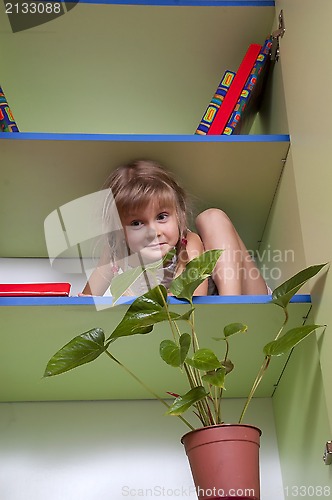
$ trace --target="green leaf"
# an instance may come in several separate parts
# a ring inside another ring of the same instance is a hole
[[[137,297],[128,309],[121,321],[107,340],[114,340],[120,337],[148,333],[152,331],[155,324],[168,320],[169,317],[174,320],[188,319],[193,310],[188,311],[182,315],[172,312],[167,313],[168,309],[165,305],[167,301],[167,289],[162,285],[158,285],[144,295]]]
[[[221,364],[225,369],[226,374],[230,373],[234,368],[234,365],[230,359],[225,359],[227,360],[222,361]]]
[[[105,344],[105,338],[104,331],[99,328],[95,328],[77,336],[64,346],[55,354],[51,358],[48,363],[45,370],[44,377],[48,377],[63,373],[79,366],[90,362],[94,360],[107,349],[109,344]]]
[[[224,335],[226,338],[237,333],[243,333],[247,332],[247,325],[245,325],[241,323],[233,323],[226,325],[224,328]]]
[[[221,367],[214,371],[208,373],[202,376],[202,379],[209,384],[220,388],[225,388],[224,386],[226,371],[224,367]]]
[[[186,357],[190,347],[191,341],[191,335],[185,333],[180,336],[179,341],[179,346],[174,341],[170,340],[165,340],[161,342],[160,347],[160,355],[163,360],[169,365],[175,367],[180,367],[183,363]]]
[[[164,312],[164,299],[166,302],[167,294],[167,289],[161,285],[154,288],[143,295],[136,298],[130,306],[119,324],[109,337],[109,339],[115,339],[122,336],[127,336],[137,334],[143,334],[151,332],[155,323],[154,319],[160,320],[159,314]]]
[[[213,352],[212,350],[203,348],[197,350],[191,359],[189,358],[185,359],[186,363],[200,370],[209,371],[213,370],[217,368],[221,367],[221,363]]]
[[[111,293],[113,300],[113,305],[118,301],[120,297],[124,295],[124,294],[137,279],[142,275],[144,271],[144,267],[138,267],[125,271],[124,273],[118,274],[112,279],[111,288],[110,286]]]
[[[171,293],[173,293],[175,297],[184,299],[191,301],[195,289],[206,279],[211,275],[216,264],[223,250],[208,250],[189,262],[186,266],[184,271],[176,278],[173,281],[170,288]]]
[[[291,299],[303,285],[317,274],[326,264],[324,264],[311,266],[301,271],[282,284],[273,291],[272,296],[272,302],[277,305],[285,309]]]
[[[174,256],[177,250],[173,249],[166,254],[163,258],[151,263],[144,265],[139,266],[135,268],[126,270],[126,271],[115,276],[112,280],[111,286],[110,288],[113,299],[113,305],[118,301],[120,297],[124,295],[125,293],[146,270],[152,272],[161,268],[164,262],[169,262]]]
[[[208,394],[203,386],[197,386],[192,389],[183,396],[178,396],[173,403],[167,412],[168,415],[173,415],[175,416],[180,415],[192,406],[192,405],[201,400],[208,395]]]
[[[294,328],[285,333],[282,337],[265,345],[264,350],[265,355],[274,356],[278,356],[283,354],[289,351],[310,334],[318,328],[323,327],[323,325],[304,325],[299,327]]]

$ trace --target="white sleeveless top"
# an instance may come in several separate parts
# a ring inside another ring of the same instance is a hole
[[[168,290],[173,279],[174,279],[177,265],[177,257],[175,254],[170,262],[167,266],[165,266],[153,271],[146,270],[128,289],[124,295],[129,296],[140,296],[144,294],[151,289],[160,284],[164,285],[167,290]],[[115,270],[115,275],[124,272],[120,267]],[[132,268],[128,266],[128,269],[134,269]]]

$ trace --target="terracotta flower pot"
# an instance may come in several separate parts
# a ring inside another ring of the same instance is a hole
[[[260,500],[259,459],[259,451],[261,430],[253,426],[238,424],[224,424],[197,429],[186,434],[181,439],[187,454],[196,488],[197,495],[200,500],[232,500],[236,499],[249,500]]]

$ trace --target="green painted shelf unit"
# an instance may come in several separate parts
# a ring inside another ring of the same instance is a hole
[[[15,274],[15,258],[47,258],[43,225],[46,217],[61,206],[87,194],[100,190],[112,167],[134,158],[153,158],[171,169],[191,194],[197,211],[212,206],[220,207],[230,215],[249,249],[258,250],[289,147],[288,129],[284,117],[276,116],[280,106],[263,105],[261,122],[250,135],[202,137],[192,135],[225,69],[237,69],[249,43],[262,43],[272,30],[275,19],[274,2],[266,1],[164,1],[157,2],[79,2],[71,11],[49,23],[13,35],[4,11],[0,9],[0,44],[4,47],[2,85],[21,132],[16,134],[0,133],[1,163],[0,197],[2,201],[0,257],[12,258]],[[70,297],[62,300],[0,299],[1,331],[0,376],[4,382],[0,389],[0,401],[33,401],[138,399],[150,397],[104,355],[93,364],[51,379],[42,379],[46,363],[52,354],[75,335],[94,327],[102,327],[109,333],[121,319],[126,304],[97,311],[91,299]],[[229,378],[226,397],[245,397],[263,358],[262,348],[276,333],[283,312],[260,297],[240,298],[197,298],[196,321],[202,346],[215,346],[213,340],[227,323],[238,321],[248,324],[249,333],[233,339],[231,355],[236,368]],[[155,333],[114,343],[114,353],[163,397],[168,390],[181,393],[185,388],[177,371],[165,365],[158,357],[159,342],[166,336],[165,326],[158,325]],[[285,359],[277,358],[273,363],[257,394],[261,397],[271,396],[285,365]],[[301,322],[311,308],[308,297],[300,298],[290,306],[290,325]],[[175,301],[172,305],[175,311],[182,311],[188,306]]]

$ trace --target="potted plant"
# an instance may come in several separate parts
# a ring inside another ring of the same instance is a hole
[[[246,411],[273,357],[286,353],[322,325],[303,325],[287,330],[288,315],[287,307],[294,294],[323,268],[325,264],[308,267],[295,275],[274,290],[271,302],[284,310],[284,319],[273,340],[263,348],[262,362],[237,423],[229,425],[222,421],[221,404],[228,375],[234,367],[229,355],[231,336],[248,331],[247,326],[241,323],[226,324],[221,332],[213,332],[217,347],[215,351],[201,347],[195,325],[193,293],[197,286],[211,274],[220,255],[221,250],[211,250],[190,261],[181,275],[173,280],[170,290],[174,297],[188,301],[188,310],[182,315],[172,312],[167,299],[167,290],[161,285],[153,286],[148,292],[134,300],[125,313],[121,321],[108,337],[101,328],[94,328],[75,337],[52,356],[46,366],[44,377],[54,376],[95,360],[102,354],[107,355],[111,361],[124,369],[151,394],[167,407],[167,414],[179,417],[190,430],[181,440],[186,449],[198,495],[201,500],[223,498],[259,499],[259,446],[261,430],[256,427],[242,423]],[[152,390],[112,354],[112,344],[123,337],[150,334],[156,324],[163,321],[168,321],[171,338],[161,340],[159,354],[166,364],[179,369],[188,382],[188,391],[181,395],[168,393],[175,400],[169,403],[169,398],[163,398]],[[114,304],[138,275],[147,271],[146,267],[132,270],[117,277],[111,288]],[[184,413],[190,409],[196,414],[198,425],[197,429],[185,418]],[[189,325],[190,333],[182,333],[181,324]],[[154,267],[149,265],[150,276]]]

